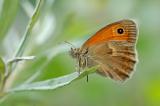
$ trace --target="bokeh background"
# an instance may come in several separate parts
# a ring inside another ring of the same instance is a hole
[[[36,80],[39,81],[72,73],[75,69],[75,62],[68,54],[68,52],[58,53],[56,56],[46,57],[57,51],[55,47],[64,43],[64,41],[68,41],[78,47],[82,44],[94,33],[107,24],[123,19],[132,19],[136,21],[139,27],[139,38],[137,44],[137,48],[139,60],[136,70],[131,79],[130,79],[124,84],[119,84],[109,79],[100,76],[96,74],[89,75],[89,82],[87,83],[85,78],[74,82],[64,87],[55,90],[45,91],[17,92],[11,95],[0,104],[2,106],[160,106],[160,45],[160,0],[45,0],[43,5],[36,25],[32,33],[32,37],[28,43],[24,55],[34,55],[39,57],[36,61],[21,63],[21,67],[13,86],[22,83],[26,80],[38,70],[43,70]],[[4,11],[3,6],[4,0],[0,0],[0,55],[6,60],[12,57],[25,31],[26,27],[36,5],[36,1],[32,0],[8,0],[8,2],[13,2],[12,6],[4,9],[9,11],[5,14],[11,14],[9,17],[4,19],[2,13]],[[66,47],[69,51],[69,48],[66,43]],[[1,23],[5,22],[5,26]],[[44,63],[46,65],[42,67]]]

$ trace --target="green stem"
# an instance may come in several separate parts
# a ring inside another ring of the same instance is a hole
[[[31,18],[24,34],[21,41],[20,42],[20,43],[17,50],[16,51],[13,57],[13,58],[20,57],[22,56],[25,49],[27,45],[29,40],[30,40],[31,34],[31,32],[36,22],[37,22],[40,11],[40,9],[43,3],[43,0],[39,0],[37,4],[35,9]],[[8,72],[5,78],[4,83],[5,85],[3,86],[6,86],[7,82],[8,79],[9,81],[9,77],[12,75],[13,71],[16,75],[17,74],[15,69],[17,65],[17,63],[13,63],[15,64],[11,64],[8,66],[8,70],[7,70]],[[15,78],[12,78],[13,81]],[[5,87],[3,88],[6,89]]]
[[[33,28],[33,27],[37,21],[38,15],[39,17],[40,8],[42,4],[42,1],[44,0],[39,0],[39,2],[37,4],[32,17],[31,18],[25,32],[19,46],[16,52],[15,53],[14,57],[21,57],[23,53],[25,48],[26,48],[28,41],[31,35],[32,34],[30,34]]]

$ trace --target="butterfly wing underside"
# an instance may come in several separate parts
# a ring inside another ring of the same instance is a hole
[[[110,77],[112,79],[120,81],[123,81],[129,77],[131,73],[134,69],[135,65],[137,61],[136,52],[136,48],[137,30],[136,25],[133,21],[129,20],[123,20],[109,25],[105,27],[99,31],[92,37],[86,41],[83,46],[84,48],[88,48],[89,53],[88,65],[89,67],[95,65],[100,65],[100,68],[96,71],[100,74],[104,76]],[[119,33],[118,30],[119,29],[123,29],[123,33]]]

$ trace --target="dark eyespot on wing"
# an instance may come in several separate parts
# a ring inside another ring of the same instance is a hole
[[[118,34],[123,34],[124,33],[124,29],[122,28],[118,28],[117,31]]]

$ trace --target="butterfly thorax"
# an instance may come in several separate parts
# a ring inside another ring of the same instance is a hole
[[[78,69],[80,72],[82,68],[83,70],[86,66],[87,68],[88,54],[88,49],[84,48],[86,49],[82,48],[84,49],[80,48],[71,48],[70,55],[77,60],[78,64]]]

